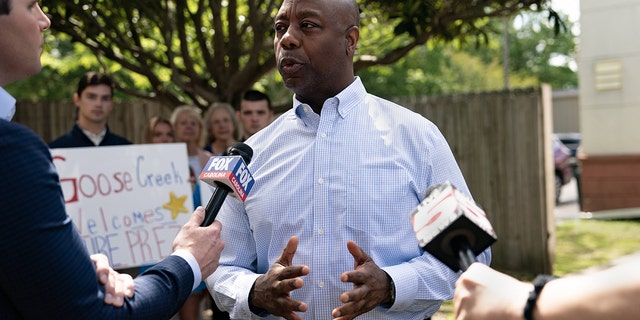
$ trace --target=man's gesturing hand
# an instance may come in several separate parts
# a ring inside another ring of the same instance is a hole
[[[267,273],[257,278],[250,293],[249,300],[250,305],[253,311],[258,313],[256,309],[264,310],[273,315],[282,317],[288,320],[302,320],[295,312],[304,312],[308,309],[306,303],[291,299],[290,292],[296,289],[303,287],[304,281],[300,277],[309,274],[309,267],[304,265],[294,266],[292,264],[293,257],[296,252],[298,244],[298,238],[293,235],[289,240],[281,256],[271,267]]]
[[[353,241],[348,241],[347,248],[354,258],[354,270],[345,272],[341,276],[341,282],[350,282],[354,285],[353,289],[342,293],[340,299],[343,305],[333,310],[332,315],[335,319],[344,320],[349,320],[369,311],[377,306],[390,300],[390,292],[389,283],[386,272],[379,268],[371,258]]]

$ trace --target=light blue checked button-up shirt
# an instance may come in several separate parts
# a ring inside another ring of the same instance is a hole
[[[222,236],[225,246],[217,271],[207,279],[207,284],[217,303],[229,311],[232,317],[241,319],[256,318],[249,310],[248,295],[253,283],[258,276],[265,273],[281,254],[291,236],[299,236],[299,245],[293,260],[294,265],[308,265],[311,273],[304,277],[304,287],[291,292],[291,298],[308,303],[308,311],[299,314],[307,319],[331,319],[331,311],[341,305],[340,294],[351,289],[353,284],[340,282],[340,274],[354,268],[354,261],[346,246],[347,240],[353,240],[381,267],[393,278],[396,288],[395,302],[391,308],[377,307],[357,319],[425,319],[437,311],[443,300],[452,299],[457,274],[419,247],[410,222],[410,213],[420,202],[429,186],[448,181],[468,195],[468,188],[446,141],[435,125],[417,113],[367,93],[357,76],[353,83],[337,96],[325,101],[320,117],[310,107],[294,99],[293,107],[246,142],[255,150],[249,168],[255,179],[255,184],[244,204],[234,199],[227,200],[217,218],[223,225]],[[479,256],[479,261],[489,264],[491,255],[489,249]]]

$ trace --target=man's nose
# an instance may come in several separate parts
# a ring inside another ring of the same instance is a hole
[[[283,48],[290,49],[294,49],[300,47],[299,32],[293,27],[289,27],[285,33],[282,36],[280,40],[280,44]]]

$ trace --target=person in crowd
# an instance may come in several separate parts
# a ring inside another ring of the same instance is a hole
[[[228,197],[217,218],[226,228],[220,237],[226,242],[219,268],[205,281],[216,303],[233,317],[247,319],[254,317],[297,319],[426,319],[436,312],[444,301],[452,298],[457,274],[420,247],[410,222],[409,213],[422,201],[426,191],[432,185],[449,181],[461,191],[470,196],[468,188],[447,142],[436,126],[422,116],[396,104],[367,93],[359,77],[354,76],[353,60],[359,37],[359,8],[354,0],[284,0],[275,18],[274,29],[275,60],[284,83],[294,94],[293,107],[245,142],[255,151],[248,167],[256,183],[244,202]],[[487,265],[490,261],[490,248],[476,258]]]
[[[56,139],[49,144],[50,148],[72,148],[77,147],[100,146],[127,145],[132,143],[125,138],[115,134],[110,131],[107,123],[109,115],[113,109],[113,97],[114,83],[111,77],[106,74],[94,72],[87,72],[79,81],[77,90],[74,96],[74,103],[76,106],[76,122],[71,131]]]
[[[155,319],[168,318],[175,313],[196,286],[217,268],[219,256],[225,244],[219,238],[222,225],[217,221],[207,227],[200,227],[205,215],[203,207],[196,209],[186,224],[181,228],[173,242],[173,253],[133,281],[133,290],[124,277],[119,277],[108,265],[107,257],[103,255],[90,256],[80,235],[67,214],[58,177],[48,148],[44,141],[28,128],[11,120],[16,100],[1,87],[38,73],[41,68],[40,56],[43,43],[42,32],[50,27],[50,20],[42,11],[37,0],[0,0],[0,83],[0,177],[3,182],[0,186],[0,253],[0,314],[2,319]],[[119,289],[122,295],[115,297]]]
[[[107,124],[108,117],[113,108],[113,92],[115,84],[112,78],[106,74],[94,72],[87,72],[78,82],[77,90],[74,96],[74,103],[76,106],[76,122],[71,130],[62,136],[49,143],[49,148],[71,148],[97,146],[131,145],[130,141],[110,131]],[[135,267],[131,268],[121,268],[117,271],[136,277],[139,273],[139,268]]]
[[[242,136],[241,141],[244,141],[254,134],[268,125],[273,120],[274,114],[270,99],[265,93],[257,90],[247,90],[242,96],[239,110],[235,112],[237,117],[240,121],[242,126]]]
[[[204,123],[202,119],[200,109],[195,106],[187,105],[183,105],[178,107],[173,111],[170,119],[175,131],[175,138],[176,142],[182,142],[186,143],[190,168],[194,171],[197,183],[199,174],[210,158],[213,154],[203,149]]]
[[[456,284],[454,299],[454,306],[457,320],[473,319],[502,320],[516,319],[537,320],[569,320],[612,319],[623,320],[640,319],[640,309],[637,305],[640,294],[640,257],[632,256],[611,267],[587,273],[571,275],[556,279],[552,277],[536,277],[533,283],[520,281],[510,276],[478,263],[474,263],[461,275]]]
[[[207,142],[204,149],[215,155],[222,155],[228,148],[232,146],[238,141],[240,133],[240,126],[235,114],[233,107],[227,103],[216,102],[209,107],[204,118],[207,135]]]
[[[203,149],[204,123],[202,119],[200,109],[194,106],[188,105],[178,106],[172,113],[171,118],[171,123],[173,124],[176,142],[184,142],[187,147],[188,160],[194,188],[194,205],[198,206],[202,204],[202,200],[200,196],[199,175],[202,169],[213,154]],[[200,305],[203,298],[207,295],[206,286],[203,281],[193,291],[180,310],[179,315],[181,320],[199,319],[200,313]]]
[[[169,120],[163,117],[159,116],[153,116],[149,121],[145,135],[145,142],[154,144],[155,143],[170,143],[175,142],[174,132],[172,124]]]
[[[228,148],[238,142],[240,134],[240,125],[232,106],[228,103],[216,102],[209,107],[204,118],[207,135],[207,142],[204,149],[210,152],[214,155],[224,155]],[[221,310],[211,301],[213,318],[217,320],[229,319],[229,314]]]

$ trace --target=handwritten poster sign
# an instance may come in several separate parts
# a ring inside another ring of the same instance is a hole
[[[186,146],[183,142],[170,144],[155,144],[58,149],[51,149],[53,160],[59,175],[67,213],[72,219],[86,245],[90,254],[99,253],[107,255],[112,265],[117,268],[138,266],[158,262],[172,253],[172,242],[182,226],[189,218],[193,210],[193,193],[189,177],[189,169]]]

